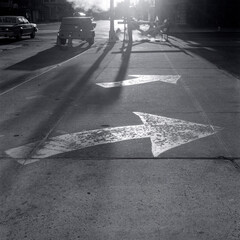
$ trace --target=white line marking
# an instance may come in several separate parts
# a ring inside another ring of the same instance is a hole
[[[39,149],[37,149],[31,159],[23,160],[29,156],[33,148],[37,146],[40,142],[36,142],[15,148],[10,149],[6,151],[6,154],[13,158],[20,159],[20,163],[25,162],[25,164],[55,155],[98,145],[118,142],[128,140],[146,138],[150,138],[152,145],[152,153],[154,157],[158,157],[162,153],[170,149],[216,133],[223,129],[216,127],[170,118],[145,113],[137,112],[133,112],[142,120],[143,124],[141,125],[124,126],[120,127],[99,129],[68,134],[61,135],[56,137],[52,137],[42,144]]]
[[[15,86],[1,93],[0,92],[0,97],[19,87],[35,79],[56,68],[61,66],[66,63],[80,56],[90,50],[92,48],[90,48],[85,51],[65,61],[61,63],[57,64],[56,65],[51,67],[44,71],[39,74],[38,74]]]
[[[176,84],[178,80],[179,80],[181,76],[179,75],[129,75],[129,77],[135,77],[132,79],[130,79],[122,81],[114,82],[96,83],[98,85],[105,88],[111,88],[116,87],[129,86],[134,85],[147,83],[159,81],[174,84]]]
[[[35,79],[36,78],[41,77],[39,76],[43,75],[48,72],[56,68],[58,65],[55,66],[50,68],[46,70],[41,73],[34,76],[29,79],[28,79],[25,81],[5,91],[1,93],[0,92],[0,96],[2,96],[11,91],[23,85],[24,84],[25,84]]]
[[[24,45],[20,44],[22,45],[10,45],[0,46],[0,50],[12,50],[16,48],[22,47]]]

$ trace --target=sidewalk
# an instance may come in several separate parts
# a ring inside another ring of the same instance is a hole
[[[186,25],[181,25],[183,26],[178,25],[180,26],[174,26],[171,28],[171,32],[174,33],[215,33],[240,33],[240,28],[223,28],[225,27],[218,29],[220,28],[214,27],[216,28],[210,27],[212,28],[194,28],[190,26]]]

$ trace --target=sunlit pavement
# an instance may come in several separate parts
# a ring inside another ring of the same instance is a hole
[[[240,234],[239,173],[240,139],[239,90],[240,86],[236,61],[231,67],[226,64],[225,56],[218,48],[220,40],[207,41],[203,44],[196,39],[191,41],[171,35],[169,41],[150,39],[134,39],[134,43],[119,41],[115,44],[97,43],[83,53],[66,62],[59,64],[56,68],[1,96],[1,110],[4,114],[1,120],[1,145],[0,180],[1,184],[0,209],[0,239],[137,239],[218,239],[237,240]],[[234,47],[239,48],[239,43],[235,40]],[[221,46],[228,47],[226,42],[221,42]]]

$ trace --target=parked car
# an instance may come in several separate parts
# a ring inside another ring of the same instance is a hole
[[[23,36],[29,35],[32,38],[34,38],[37,31],[37,25],[34,23],[30,23],[25,17],[21,16],[0,16],[0,36],[5,37],[13,37],[17,39],[18,41]]]
[[[62,19],[62,20],[58,34],[58,41],[57,39],[58,44],[62,44],[62,45],[66,44],[67,39],[79,39],[83,41],[87,41],[91,46],[94,42],[95,33],[94,29],[96,26],[96,22],[93,22],[91,18],[89,17],[66,17]]]

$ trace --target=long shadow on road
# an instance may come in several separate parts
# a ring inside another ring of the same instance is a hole
[[[102,108],[112,104],[116,99],[118,99],[122,89],[121,86],[113,88],[102,88],[93,86],[92,89],[91,94],[85,98],[86,104],[92,104],[98,108]],[[121,51],[121,63],[119,67],[118,71],[114,79],[114,82],[120,82],[124,80],[126,76],[129,64],[130,58],[132,51],[132,44],[130,41],[125,49],[124,45],[125,47],[125,42],[123,42],[123,45]]]
[[[58,46],[55,46],[49,49],[43,51],[29,58],[11,66],[5,69],[8,70],[27,70],[32,71],[51,66],[61,63],[82,53],[90,48],[90,46],[89,45],[85,46],[87,44],[83,42],[79,46],[71,48],[66,47],[62,48]]]
[[[105,107],[109,104],[113,104],[118,99],[122,89],[121,87],[113,89],[101,89],[94,84],[87,85],[87,89],[85,86],[93,75],[98,70],[101,63],[114,46],[114,44],[110,44],[104,49],[102,53],[88,70],[76,81],[70,81],[66,86],[66,80],[71,79],[71,76],[76,76],[78,73],[76,66],[72,66],[67,70],[58,73],[60,76],[56,86],[56,81],[47,86],[42,92],[43,95],[50,96],[53,98],[58,94],[58,98],[54,105],[50,115],[36,123],[28,137],[26,143],[34,142],[36,143],[30,153],[26,157],[27,160],[33,155],[37,149],[41,148],[41,145],[44,143],[51,133],[62,119],[72,105],[81,98],[81,105],[86,107],[82,110],[87,109],[87,105],[92,104],[91,100],[99,108]],[[29,105],[24,107],[24,113],[21,119],[21,121],[25,126],[29,120],[39,114],[39,108],[42,112],[46,107],[46,102],[36,100],[36,101]],[[122,54],[122,60],[119,69],[115,78],[115,81],[121,81],[125,78],[128,68],[132,46],[130,42],[127,48]],[[16,124],[16,118],[14,121],[6,123],[8,128],[15,124]],[[62,89],[68,87],[67,91]],[[89,89],[94,89],[89,93]],[[87,98],[80,97],[86,95]],[[94,92],[94,96],[92,96],[92,92]]]
[[[35,129],[33,129],[32,133],[28,138],[31,143],[33,139],[38,140],[35,147],[29,154],[26,158],[30,158],[34,154],[35,150],[39,148],[44,141],[45,141],[52,130],[57,125],[73,102],[80,96],[78,95],[84,94],[84,86],[88,83],[90,79],[99,68],[101,63],[114,46],[114,44],[111,44],[106,47],[102,53],[96,60],[93,64],[86,72],[86,73],[81,76],[79,80],[69,83],[69,87],[68,91],[63,91],[63,89],[66,84],[66,80],[68,80],[70,76],[62,78],[62,83],[58,81],[58,88],[57,93],[58,91],[60,97],[56,103],[51,115],[37,124]],[[37,109],[42,109],[40,105],[45,103],[39,103],[39,101],[35,101],[35,102],[28,106],[27,107],[27,112],[25,111],[25,119],[21,119],[22,122],[27,122],[29,118],[37,113]],[[47,94],[53,90],[53,85],[48,86],[42,91],[43,95]],[[75,69],[70,69],[67,71],[71,74],[74,74]],[[8,126],[12,127],[10,126],[15,122],[9,123],[8,121]],[[61,75],[63,73],[58,73]],[[57,90],[54,88],[55,92]]]
[[[49,67],[53,67],[78,55],[84,52],[90,48],[91,47],[87,44],[83,42],[79,46],[71,48],[55,46],[49,49],[43,51],[31,57],[11,66],[5,69],[6,70],[22,71],[22,73],[17,77],[10,81],[9,80],[0,82],[0,92],[3,92],[23,82],[28,78],[34,77],[34,75],[38,74],[38,72],[34,73],[33,71],[40,71]],[[29,73],[25,73],[25,71],[32,71]]]
[[[120,97],[122,90],[121,86],[113,88],[102,88],[93,84],[88,85],[87,92],[83,90],[84,94],[81,98],[81,100],[79,96],[76,96],[73,101],[78,102],[76,101],[81,101],[81,106],[83,106],[78,114],[84,113],[88,108],[89,106],[93,106],[99,111],[103,108],[107,108],[108,106],[112,106]],[[121,51],[121,62],[115,77],[113,81],[118,82],[123,81],[126,77],[130,60],[132,49],[132,44],[130,41],[124,49],[125,44],[124,42]],[[90,148],[82,149],[80,153],[77,153],[78,159],[94,159],[98,158],[102,151],[97,150],[97,147],[95,147],[94,150]],[[76,153],[74,150],[72,153],[70,152],[60,154],[57,158],[76,158]],[[108,144],[104,146],[104,153],[112,151],[112,144]],[[57,120],[56,118],[53,122]],[[61,113],[64,115],[64,112]]]

